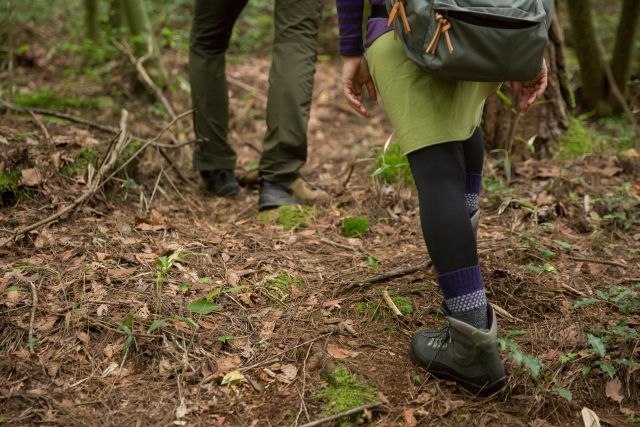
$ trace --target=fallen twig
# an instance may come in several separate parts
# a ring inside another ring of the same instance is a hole
[[[129,114],[126,110],[122,110],[122,114],[120,124],[120,134],[117,142],[106,155],[103,165],[99,168],[93,181],[89,188],[83,194],[77,198],[70,204],[60,209],[55,213],[46,218],[26,227],[16,230],[11,237],[0,243],[0,248],[5,246],[14,241],[17,237],[25,234],[53,221],[74,210],[95,194],[109,178],[104,179],[105,175],[114,167],[119,158],[121,153],[126,146],[130,139],[127,122]]]
[[[288,352],[291,351],[329,336],[335,332],[330,332],[311,339],[295,346],[284,350],[272,357],[263,361],[244,367],[238,369],[241,373],[258,367],[277,362],[280,358],[282,356]],[[213,374],[203,379],[202,383],[205,383],[216,377],[219,374]]]
[[[400,317],[402,316],[402,314],[390,296],[390,295],[387,289],[385,289],[382,294],[384,300],[387,305],[395,316]]]
[[[45,139],[45,141],[48,145],[52,144],[52,139],[47,129],[42,122],[36,115],[32,110],[28,110],[28,112],[31,117],[36,124],[41,130]]]
[[[352,282],[348,284],[340,292],[347,292],[354,289],[368,285],[381,282],[400,277],[414,273],[418,271],[423,270],[432,266],[432,262],[433,261],[429,260],[418,265],[412,266],[384,274],[372,277],[371,278]]]
[[[512,315],[504,309],[500,307],[493,303],[492,302],[492,307],[497,315],[501,316],[499,317],[505,318],[509,320],[519,322],[523,322],[523,320],[516,317]]]
[[[372,403],[371,403],[360,406],[331,416],[325,417],[309,423],[305,424],[299,427],[313,427],[321,425],[328,422],[336,420],[341,418],[359,413],[365,410],[383,405],[381,401],[377,401]]]
[[[35,285],[33,282],[29,282],[31,292],[32,296],[32,305],[30,319],[28,335],[28,346],[31,354],[34,354],[33,335],[35,317],[38,301],[38,299]]]
[[[572,260],[580,262],[584,262],[588,263],[599,264],[615,266],[626,269],[628,266],[624,264],[612,261],[595,259],[584,258],[580,257],[576,257],[570,256],[569,258]]]
[[[344,244],[325,238],[320,238],[319,241],[339,248],[351,251],[358,252],[362,252],[362,250],[354,246],[352,246]]]

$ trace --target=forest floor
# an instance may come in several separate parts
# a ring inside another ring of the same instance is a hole
[[[391,185],[371,176],[381,149],[391,130],[379,106],[369,122],[356,116],[342,103],[339,74],[335,63],[321,62],[318,70],[310,128],[309,161],[302,176],[312,185],[327,192],[329,197],[311,207],[258,215],[256,187],[246,187],[232,200],[206,195],[185,160],[189,150],[167,150],[186,181],[153,149],[148,149],[132,179],[113,181],[76,210],[0,249],[0,425],[166,425],[295,426],[374,401],[377,405],[339,421],[340,425],[579,425],[594,412],[605,425],[623,425],[640,421],[640,178],[614,156],[600,155],[562,161],[548,159],[517,162],[508,183],[498,160],[487,160],[478,243],[489,300],[499,308],[499,325],[510,378],[506,389],[484,400],[467,394],[450,382],[438,380],[411,365],[407,352],[411,334],[422,327],[441,327],[440,294],[429,267],[371,284],[352,283],[423,264],[427,258],[414,190],[401,178]],[[0,117],[0,172],[22,169],[20,187],[4,191],[0,211],[0,243],[16,229],[34,223],[72,202],[89,188],[91,166],[113,136],[91,127],[45,116],[4,111]],[[22,66],[16,71],[33,93],[46,86],[54,92],[30,104],[64,109],[97,123],[117,126],[122,105],[105,98],[127,84],[70,78],[53,81],[66,65],[55,60],[44,66]],[[233,110],[231,139],[239,154],[239,175],[255,168],[263,132],[268,59],[249,59],[229,63]],[[150,139],[169,121],[155,102],[127,98],[132,133]],[[343,219],[364,215],[370,224],[361,237],[345,237],[340,226]],[[172,99],[178,112],[188,110],[188,95],[180,91]],[[186,75],[186,57],[171,58],[172,70]],[[387,291],[402,313],[394,316],[382,295]],[[187,119],[169,131],[187,130]]]

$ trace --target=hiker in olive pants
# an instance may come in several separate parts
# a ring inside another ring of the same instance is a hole
[[[274,20],[275,32],[270,73],[267,109],[267,128],[259,170],[261,184],[259,210],[295,203],[291,188],[307,158],[307,130],[315,70],[317,37],[324,0],[275,0]],[[233,196],[239,191],[239,185],[233,173],[237,156],[227,140],[229,112],[228,88],[225,73],[225,55],[235,22],[249,0],[196,0],[190,46],[189,67],[193,107],[195,111],[194,126],[198,141],[194,151],[193,162],[194,169],[200,172],[208,190],[220,196]]]

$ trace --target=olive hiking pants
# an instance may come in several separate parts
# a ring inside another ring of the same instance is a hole
[[[260,165],[260,178],[270,182],[290,181],[296,178],[307,157],[307,127],[311,102],[315,69],[317,38],[324,0],[275,0],[274,16],[275,32],[269,81],[267,108],[267,128]],[[229,99],[225,70],[225,57],[234,24],[249,0],[196,0],[191,37],[189,60],[189,74],[194,112],[194,127],[197,137],[193,160],[193,168],[198,171],[228,169],[233,170],[236,162],[236,154],[228,142]]]

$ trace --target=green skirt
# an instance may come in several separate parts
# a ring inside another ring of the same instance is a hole
[[[406,56],[400,40],[394,40],[393,32],[388,32],[379,37],[366,51],[366,56],[372,76],[380,98],[395,130],[395,137],[405,154],[432,145],[445,142],[467,140],[480,123],[485,99],[497,90],[500,84],[444,80],[434,77],[421,69]]]

